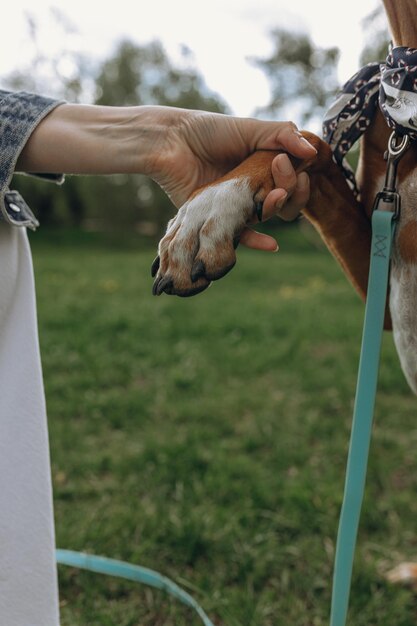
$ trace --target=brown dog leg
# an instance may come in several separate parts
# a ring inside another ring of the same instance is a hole
[[[297,168],[298,172],[304,169],[309,173],[311,182],[311,193],[309,201],[303,213],[315,227],[351,282],[362,298],[366,299],[370,260],[371,236],[371,224],[363,205],[357,201],[347,183],[344,176],[339,167],[333,160],[330,147],[323,141],[310,133],[304,132],[304,136],[317,148],[318,154],[314,162],[309,164],[300,163]],[[391,324],[389,310],[387,305],[385,317],[385,328],[390,330]]]

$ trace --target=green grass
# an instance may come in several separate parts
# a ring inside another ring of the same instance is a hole
[[[363,314],[362,304],[328,253],[289,229],[282,236],[281,252],[275,256],[239,249],[238,264],[231,274],[196,298],[152,297],[149,269],[154,253],[151,249],[104,247],[87,240],[74,244],[33,237],[41,341],[49,417],[58,546],[123,559],[159,570],[192,592],[216,624],[224,626],[324,626],[328,624],[333,557],[351,419]],[[388,586],[383,573],[402,560],[417,559],[417,456],[416,401],[402,377],[391,336],[385,336],[367,488],[354,571],[349,624],[357,626],[411,626],[417,623],[417,597],[407,588]],[[187,608],[162,593],[129,583],[60,566],[61,626],[190,626],[201,622]]]

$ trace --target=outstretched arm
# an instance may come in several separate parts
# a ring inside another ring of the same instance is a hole
[[[197,111],[158,106],[112,107],[89,105],[63,104],[46,116],[31,135],[18,160],[17,170],[28,172],[61,172],[77,174],[141,173],[150,176],[164,189],[175,205],[180,206],[197,188],[222,176],[257,149],[272,150],[282,149],[301,158],[308,158],[316,151],[301,135],[291,122],[268,122]],[[288,158],[283,154],[274,165],[278,184],[264,201],[264,217],[271,217],[285,202],[296,212],[301,209],[309,194],[307,175],[297,177]],[[276,250],[276,242],[270,237],[246,229],[240,241],[251,247]]]

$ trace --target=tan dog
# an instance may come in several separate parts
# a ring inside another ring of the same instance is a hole
[[[223,178],[197,191],[180,209],[176,217],[169,223],[167,231],[159,246],[160,263],[155,275],[154,294],[165,292],[185,296],[200,292],[231,269],[235,263],[235,245],[244,226],[251,221],[259,204],[274,186],[270,166],[277,152],[258,151]],[[340,169],[333,160],[330,148],[323,140],[309,133],[303,134],[318,150],[317,157],[305,163],[291,158],[297,172],[304,170],[310,175],[311,195],[303,213],[316,228],[358,292],[365,298],[368,278],[371,235],[370,218],[375,195],[382,188],[386,169],[384,154],[391,133],[379,109],[362,139],[357,179],[361,195],[361,204],[356,200]],[[390,281],[390,295],[385,318],[385,328],[393,328],[394,339],[405,376],[412,390],[417,394],[417,220],[414,214],[417,203],[417,146],[415,141],[398,166],[398,186],[402,199],[402,208],[394,245]],[[385,7],[395,46],[417,47],[417,0],[384,0]],[[389,580],[417,580],[417,565],[404,563],[389,574]]]

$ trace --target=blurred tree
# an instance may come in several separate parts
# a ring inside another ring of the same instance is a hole
[[[191,51],[183,45],[181,49],[181,62],[182,68],[178,68],[173,65],[159,41],[153,41],[146,45],[139,46],[128,39],[119,43],[114,55],[102,65],[96,80],[96,87],[97,91],[96,104],[118,105],[161,104],[186,108],[196,108],[225,113],[229,107],[216,94],[212,94],[207,88],[202,77],[193,66]]]
[[[326,49],[315,46],[308,34],[291,32],[281,29],[275,29],[271,33],[274,46],[274,50],[271,56],[265,59],[256,58],[250,60],[265,72],[270,82],[271,92],[271,101],[266,107],[257,110],[256,114],[263,114],[278,119],[282,119],[284,111],[291,107],[291,118],[303,127],[310,120],[317,117],[321,118],[330,98],[338,88],[338,82],[336,73],[339,54],[339,49],[335,47]]]

